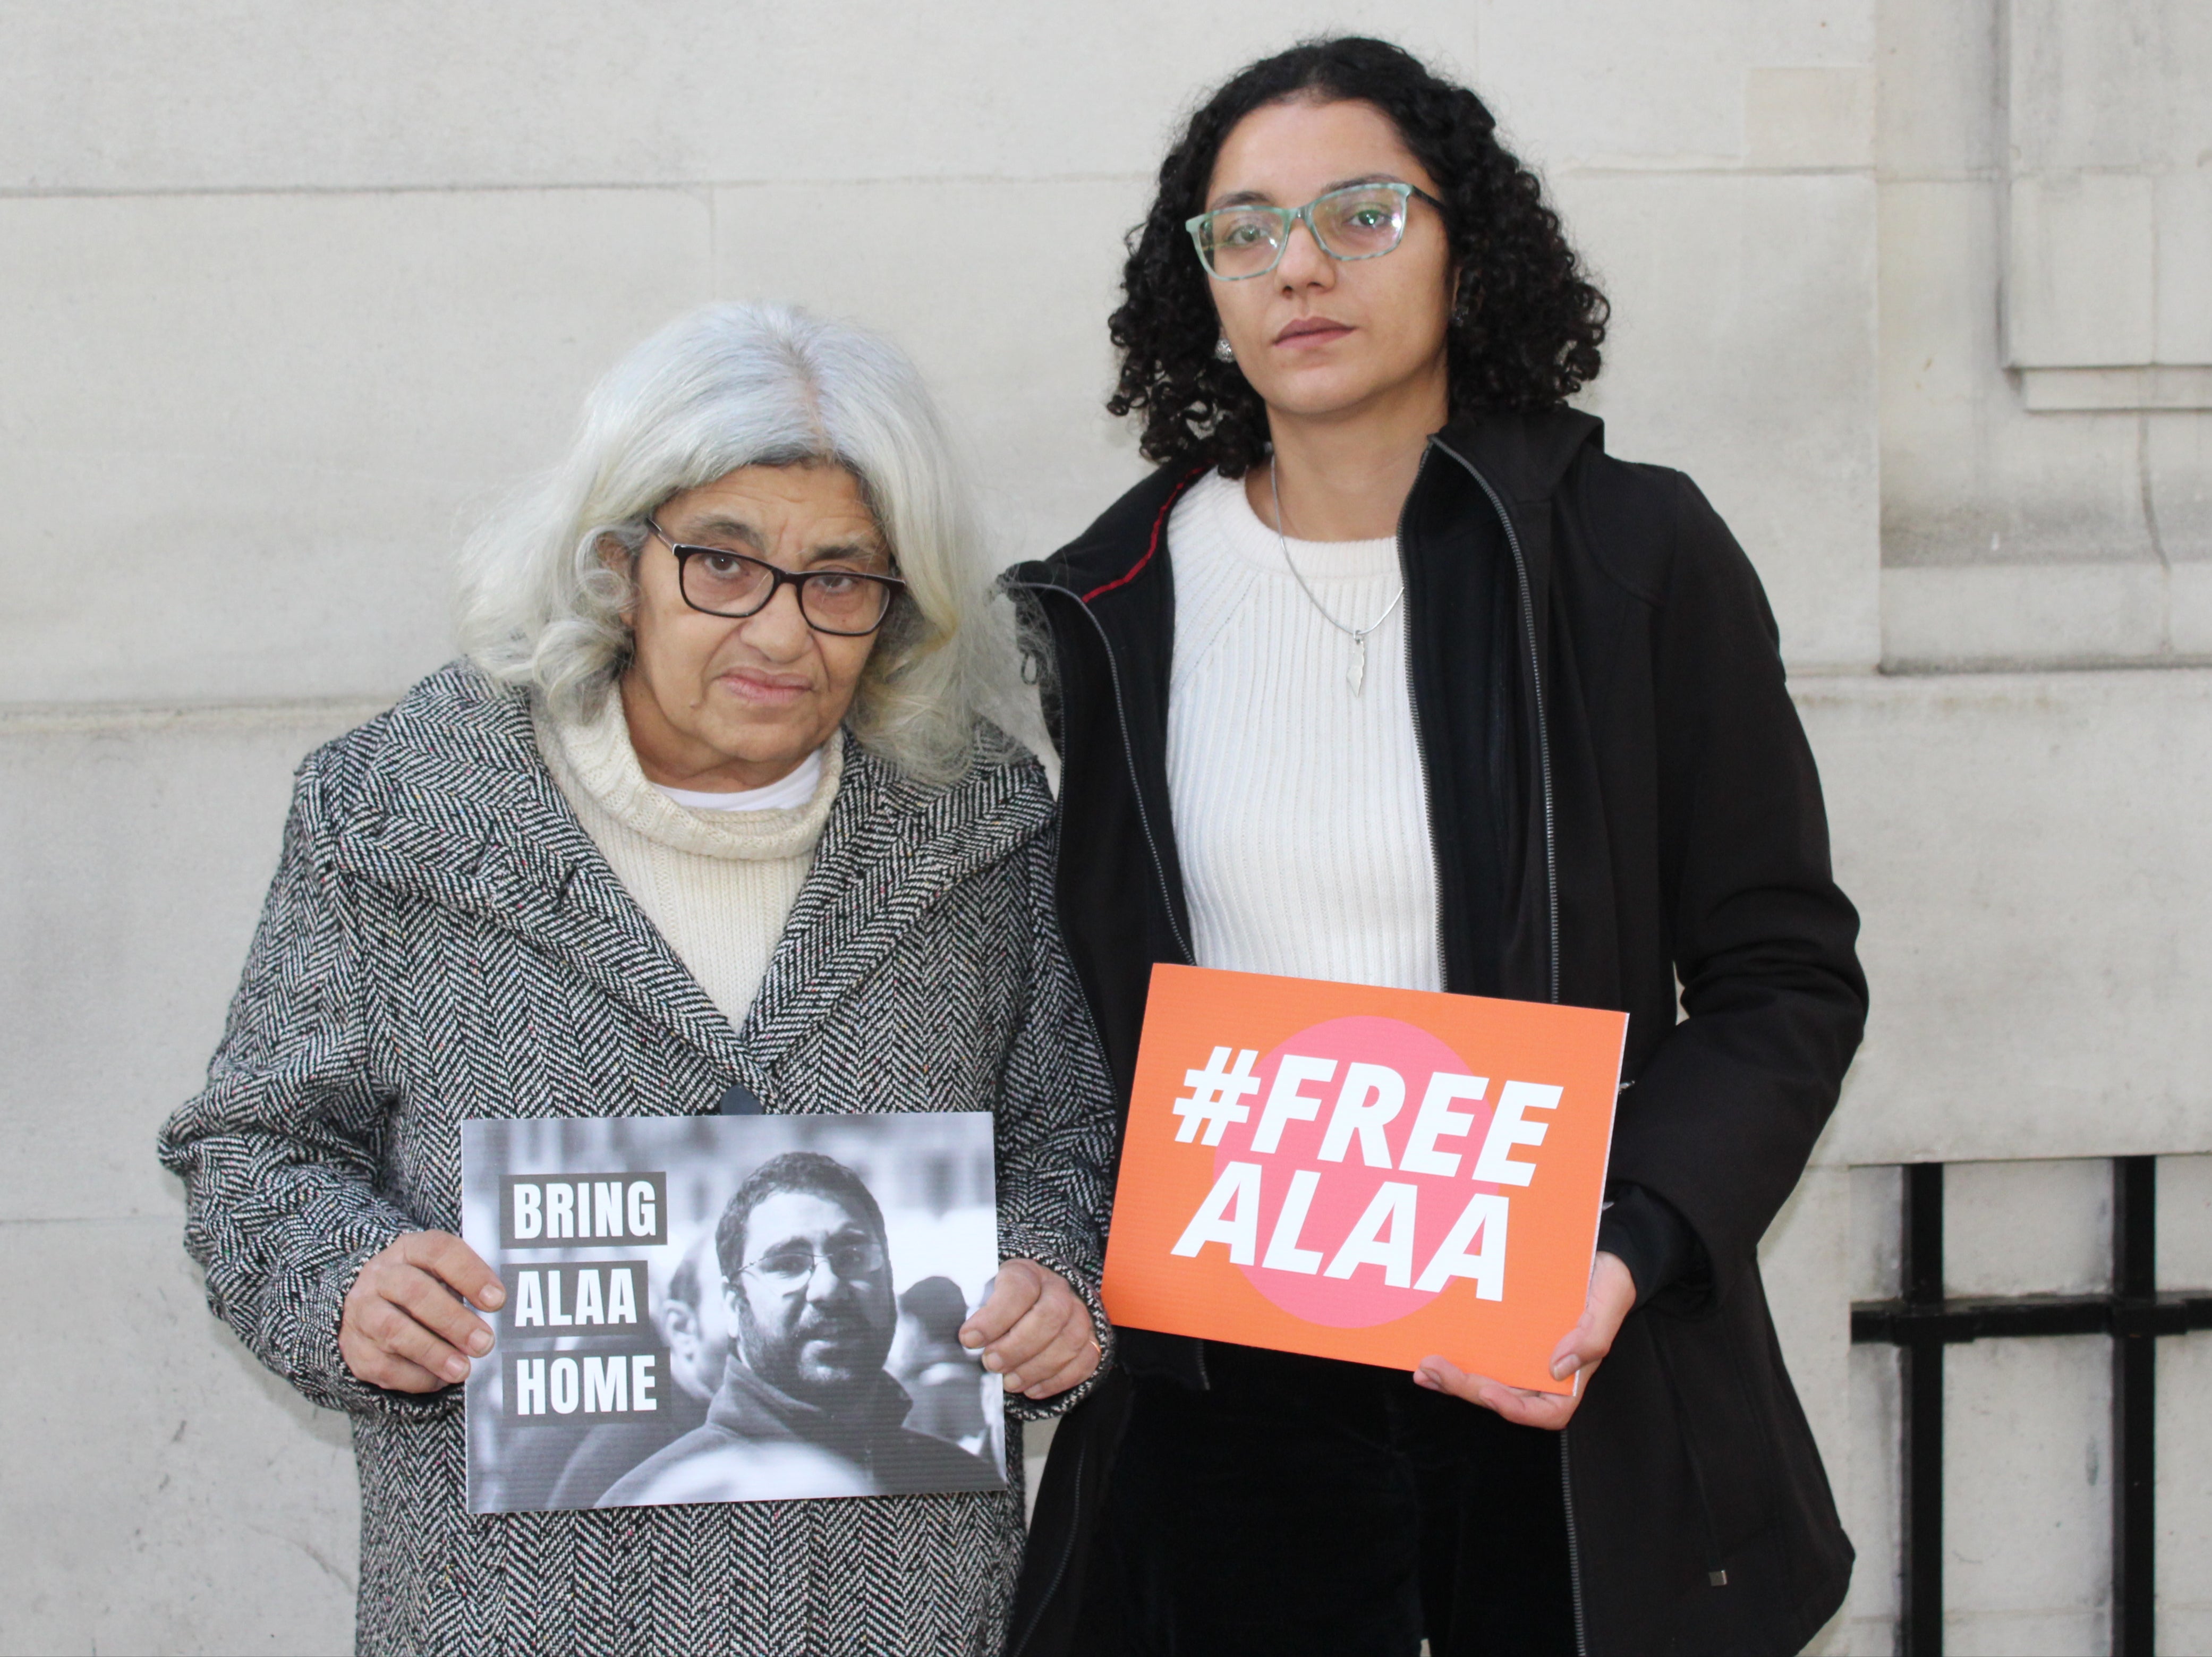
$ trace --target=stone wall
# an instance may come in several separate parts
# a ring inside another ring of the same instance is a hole
[[[1589,398],[1617,452],[1690,470],[1736,530],[1769,585],[1828,786],[1843,878],[1864,907],[1876,1019],[1835,1125],[1767,1248],[1783,1336],[1861,1551],[1853,1599],[1820,1649],[1888,1650],[1895,1552],[1894,1361],[1848,1344],[1848,1302],[1894,1288],[1897,1160],[1954,1160],[1954,1287],[2057,1290],[2101,1272],[2100,1156],[2163,1153],[2172,1280],[2211,1281],[2212,1136],[2204,1093],[2212,882],[2197,852],[2212,754],[2212,417],[2191,401],[2204,367],[2212,33],[2192,0],[1666,0],[1039,8],[520,3],[355,9],[32,0],[0,9],[0,847],[5,847],[0,1294],[24,1354],[0,1380],[0,1532],[13,1564],[0,1637],[5,1651],[338,1651],[349,1637],[356,1517],[343,1425],[272,1381],[205,1313],[151,1136],[205,1065],[271,866],[291,766],[448,655],[447,567],[465,527],[559,446],[592,378],[667,315],[709,297],[787,297],[888,329],[918,357],[964,429],[1006,559],[1056,545],[1141,470],[1129,435],[1101,413],[1120,246],[1173,119],[1199,88],[1249,57],[1330,26],[1384,31],[1475,82],[1549,180],[1616,307],[1607,372]],[[2105,1360],[2091,1340],[1971,1348],[1952,1365],[1954,1650],[2103,1649]],[[2166,1343],[2162,1516],[2169,1648],[2212,1647],[2212,1335]]]

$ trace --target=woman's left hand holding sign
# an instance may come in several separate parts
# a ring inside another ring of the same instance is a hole
[[[350,1371],[365,1383],[401,1392],[426,1394],[466,1379],[471,1358],[490,1352],[493,1332],[470,1307],[496,1310],[506,1298],[505,1287],[471,1247],[453,1234],[427,1230],[403,1234],[364,1265],[345,1296],[339,1332],[339,1350]]]
[[[1516,1424],[1559,1430],[1569,1423],[1600,1362],[1607,1354],[1625,1318],[1636,1304],[1637,1287],[1626,1264],[1611,1252],[1601,1251],[1595,1257],[1583,1315],[1555,1348],[1550,1368],[1555,1380],[1564,1381],[1580,1371],[1584,1384],[1571,1395],[1546,1393],[1510,1387],[1489,1377],[1466,1374],[1442,1356],[1424,1359],[1413,1376],[1417,1383],[1492,1410]]]
[[[1004,1263],[982,1304],[961,1328],[958,1338],[970,1351],[979,1351],[985,1368],[1001,1375],[1006,1390],[1036,1400],[1054,1397],[1085,1381],[1097,1370],[1102,1357],[1087,1306],[1063,1278],[1046,1267],[1027,1259],[1010,1259]]]

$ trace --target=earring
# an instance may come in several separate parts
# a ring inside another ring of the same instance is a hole
[[[1236,358],[1233,348],[1224,333],[1218,340],[1213,354],[1217,360],[1224,363],[1234,362]]]

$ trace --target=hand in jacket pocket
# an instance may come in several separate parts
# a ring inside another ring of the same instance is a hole
[[[504,1286],[471,1247],[452,1234],[428,1230],[403,1234],[364,1265],[344,1298],[339,1334],[340,1352],[351,1373],[366,1383],[410,1393],[428,1393],[466,1379],[471,1358],[489,1354],[494,1340],[489,1328],[465,1302],[495,1311],[507,1298]]]
[[[1488,1408],[1512,1423],[1555,1430],[1564,1429],[1571,1420],[1600,1361],[1607,1354],[1626,1314],[1636,1305],[1637,1291],[1633,1278],[1620,1257],[1601,1250],[1595,1257],[1583,1315],[1554,1350],[1551,1367],[1553,1378],[1563,1381],[1581,1369],[1584,1383],[1574,1396],[1562,1396],[1515,1388],[1488,1377],[1467,1374],[1442,1357],[1425,1357],[1413,1375],[1416,1383]]]

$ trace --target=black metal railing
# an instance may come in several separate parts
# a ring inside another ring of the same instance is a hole
[[[1950,1299],[1944,1295],[1942,1163],[1905,1165],[1900,1298],[1853,1305],[1851,1331],[1854,1344],[1890,1344],[1900,1349],[1903,1409],[1899,1648],[1908,1657],[1938,1657],[1943,1638],[1943,1351],[1946,1345],[1989,1338],[2105,1333],[2112,1338],[2112,1650],[2117,1657],[2150,1657],[2154,1641],[2155,1342],[2160,1337],[2212,1327],[2212,1290],[2160,1293],[2156,1285],[2156,1157],[2113,1158],[2112,1288],[2106,1294]]]

